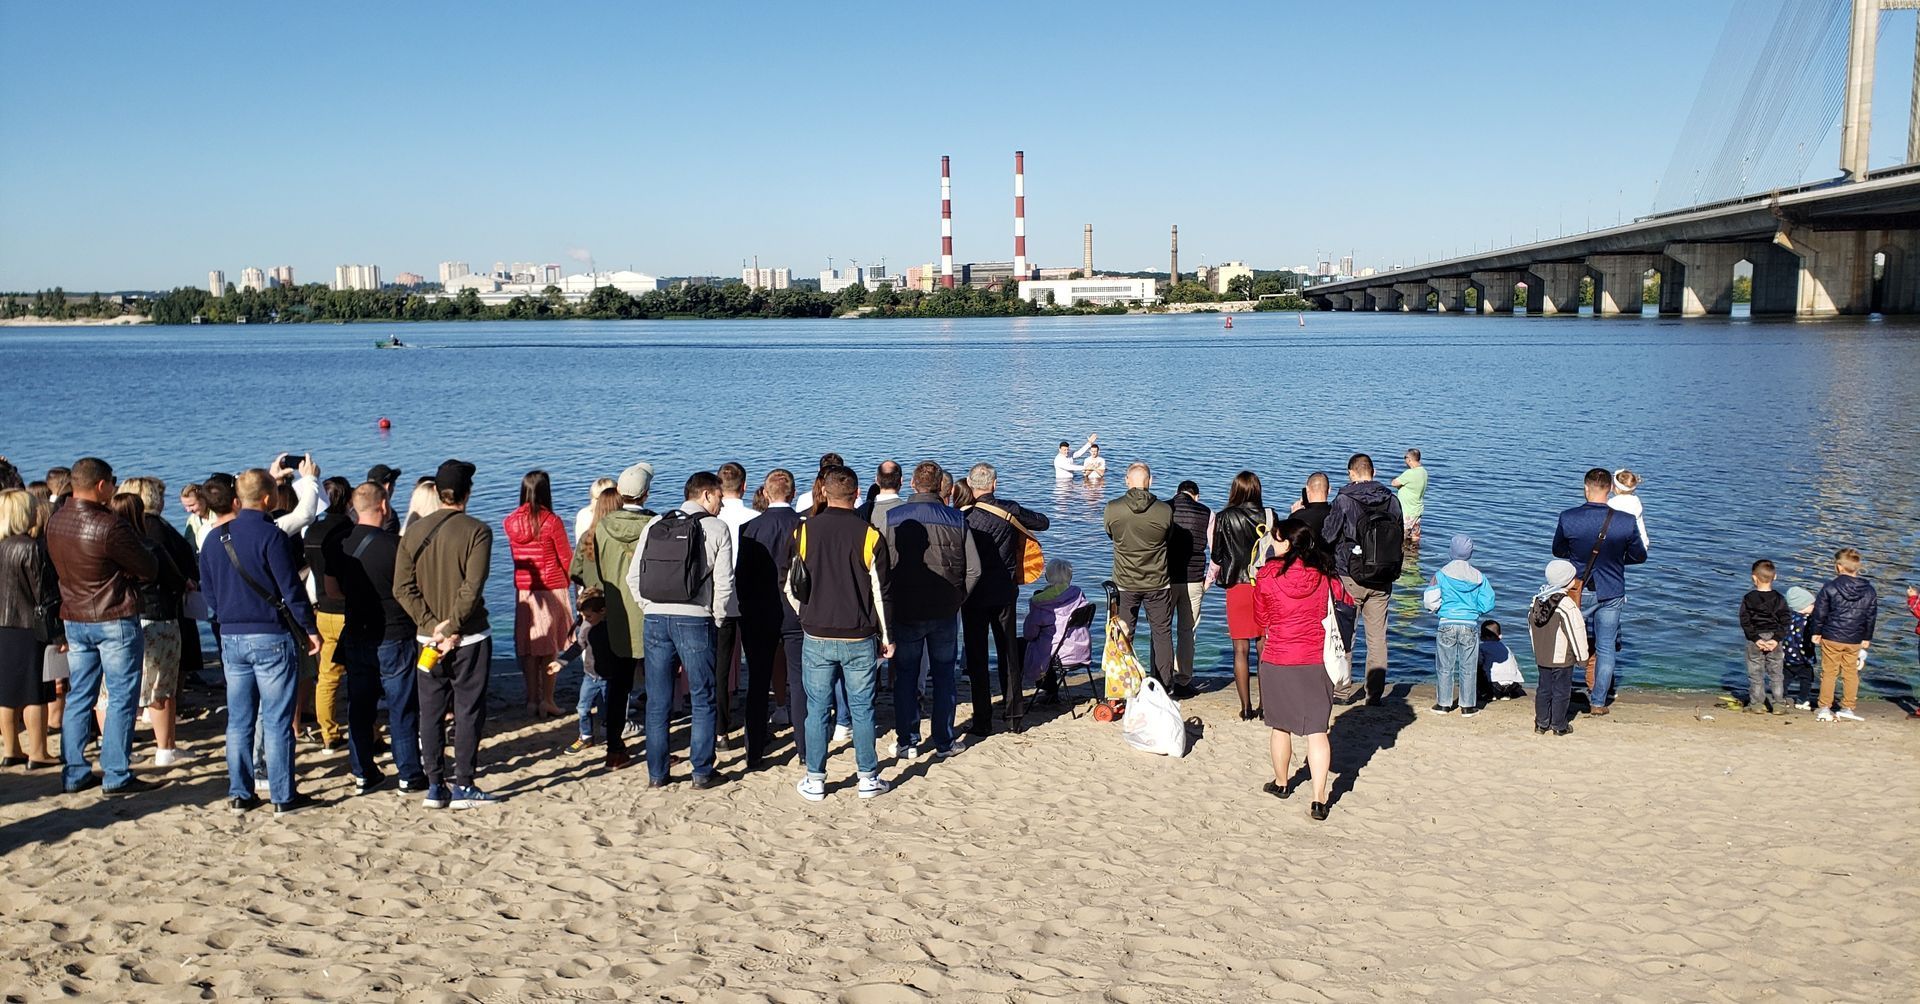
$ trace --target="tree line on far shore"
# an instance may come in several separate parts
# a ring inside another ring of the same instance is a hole
[[[1126,307],[1061,306],[1023,301],[1010,283],[1003,289],[954,288],[931,292],[899,291],[884,283],[872,290],[858,284],[832,294],[795,289],[766,290],[732,282],[716,285],[681,285],[671,289],[634,294],[611,286],[596,287],[579,303],[570,302],[557,286],[549,286],[539,295],[520,296],[502,304],[487,304],[470,288],[451,297],[433,298],[408,289],[336,290],[320,284],[273,288],[262,291],[229,289],[217,298],[202,288],[182,287],[156,296],[148,315],[155,324],[220,323],[314,323],[360,321],[405,321],[726,318],[822,318],[838,316],[966,317],[1039,316],[1126,312]]]

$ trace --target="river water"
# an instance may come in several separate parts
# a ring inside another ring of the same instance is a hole
[[[1342,475],[1348,454],[1367,450],[1389,479],[1406,447],[1420,447],[1431,470],[1423,552],[1392,603],[1391,675],[1402,680],[1431,678],[1433,620],[1419,612],[1417,584],[1442,564],[1451,534],[1470,533],[1524,661],[1523,610],[1544,566],[1558,510],[1579,503],[1586,468],[1629,466],[1642,473],[1653,560],[1631,571],[1622,668],[1628,686],[1745,689],[1736,612],[1753,558],[1772,557],[1786,584],[1818,585],[1836,547],[1859,546],[1884,600],[1872,685],[1904,692],[1916,658],[1903,587],[1920,576],[1920,320],[1814,322],[1325,314],[1239,315],[1231,331],[1214,315],[954,320],[587,322],[116,329],[0,328],[0,450],[31,475],[90,453],[108,458],[120,475],[158,474],[170,485],[267,461],[276,450],[311,450],[325,472],[357,479],[376,462],[424,475],[450,454],[479,465],[473,511],[497,527],[528,468],[549,470],[563,514],[586,504],[589,482],[644,458],[657,469],[656,503],[675,498],[686,474],[738,459],[755,485],[771,466],[787,466],[807,484],[822,451],[841,451],[866,480],[879,460],[935,460],[956,471],[982,459],[999,467],[1002,494],[1052,515],[1047,554],[1071,560],[1093,595],[1110,562],[1100,514],[1130,460],[1150,462],[1162,497],[1187,477],[1216,508],[1243,466],[1263,476],[1269,502],[1284,506],[1314,469]],[[1049,467],[1056,443],[1098,432],[1113,472],[1106,485],[1056,484]],[[1208,596],[1200,656],[1207,672],[1230,666],[1218,593]],[[511,637],[511,576],[502,540],[487,597],[503,642]],[[396,331],[416,349],[376,352],[374,341]]]

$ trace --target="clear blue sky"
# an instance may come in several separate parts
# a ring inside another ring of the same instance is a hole
[[[953,156],[956,254],[961,261],[1011,257],[1011,151],[1027,151],[1029,255],[1042,265],[1078,265],[1082,223],[1096,225],[1096,264],[1111,269],[1165,268],[1168,224],[1181,226],[1183,266],[1235,258],[1274,268],[1355,250],[1361,263],[1383,265],[1645,213],[1725,23],[1731,0],[1624,0],[1615,3],[961,4],[648,4],[0,5],[0,94],[8,138],[0,149],[0,288],[148,288],[203,283],[207,270],[292,264],[303,281],[331,279],[333,264],[361,261],[432,276],[439,260],[567,262],[568,249],[590,249],[600,264],[661,274],[736,273],[745,256],[813,276],[830,256],[904,266],[938,258],[938,157]],[[1894,14],[1883,37],[1874,164],[1903,160],[1913,15]],[[1808,174],[1834,174],[1837,125]]]

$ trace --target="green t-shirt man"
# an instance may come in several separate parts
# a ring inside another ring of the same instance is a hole
[[[1409,468],[1393,480],[1392,485],[1398,489],[1398,497],[1406,522],[1412,523],[1420,519],[1424,508],[1424,498],[1428,483],[1428,470],[1421,464],[1417,454],[1408,457]]]

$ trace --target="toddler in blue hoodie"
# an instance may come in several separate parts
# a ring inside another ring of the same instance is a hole
[[[1422,596],[1426,609],[1439,615],[1436,643],[1437,703],[1429,710],[1438,714],[1448,714],[1456,705],[1456,694],[1463,717],[1475,715],[1478,709],[1477,687],[1480,620],[1494,609],[1495,593],[1484,575],[1470,563],[1474,544],[1467,535],[1454,535],[1450,546],[1448,563],[1442,567]]]

